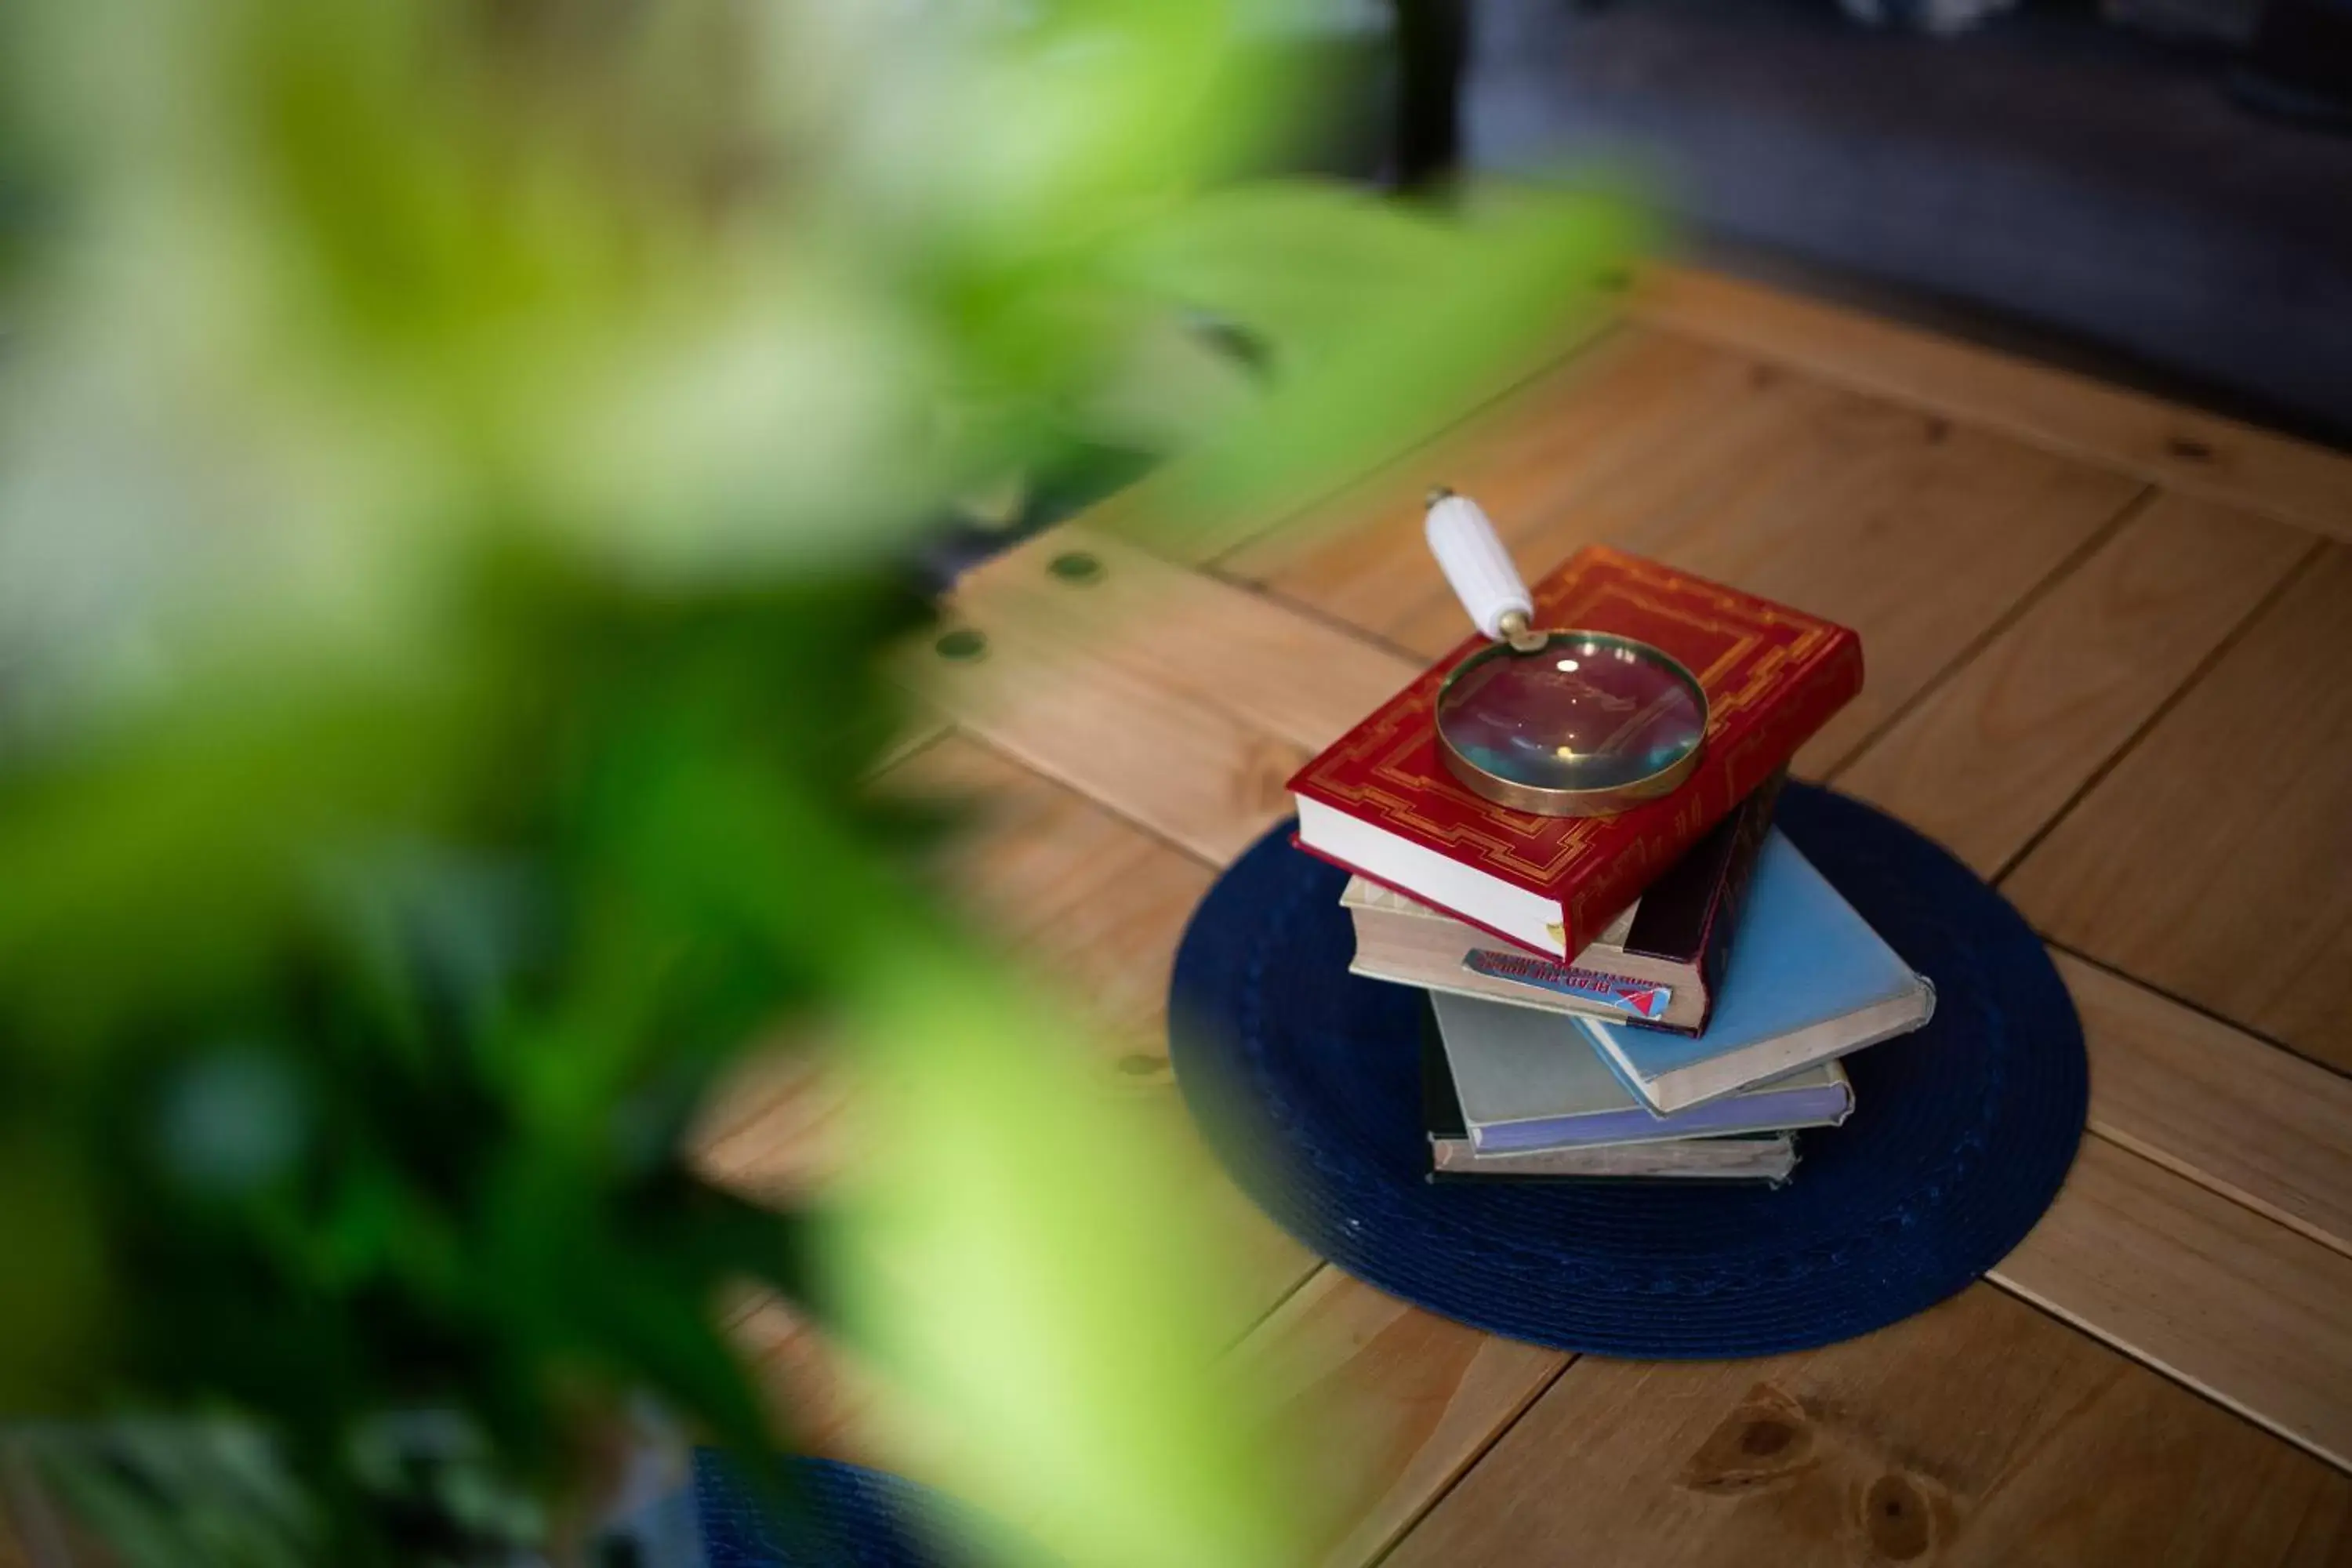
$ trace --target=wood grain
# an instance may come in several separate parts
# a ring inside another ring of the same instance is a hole
[[[1202,577],[1080,530],[1065,531],[1040,551],[1018,552],[961,585],[953,605],[959,622],[987,637],[985,657],[966,662],[941,658],[929,647],[909,650],[906,678],[929,700],[1000,749],[1213,864],[1229,860],[1291,809],[1285,784],[1295,769],[1410,678],[1414,663],[1241,587]],[[1076,548],[1108,563],[1104,577],[1089,588],[1045,584],[1054,556]]]
[[[1753,1568],[1757,1564],[2169,1564],[2234,1568],[2339,1563],[2352,1549],[2352,1482],[2026,1306],[1981,1285],[1926,1314],[1873,1335],[1818,1352],[1744,1363],[1649,1363],[1584,1358],[1572,1365],[1389,1558],[1386,1568],[1444,1568],[1526,1563],[1639,1563],[1644,1568]]]
[[[2077,958],[2059,952],[2053,956],[2082,1016],[2092,1068],[2091,1128],[2097,1133],[2342,1253],[2352,1249],[2352,1082]]]
[[[1570,1358],[1563,1354],[1491,1336],[1408,1306],[1327,1265],[1236,1350],[1239,1371],[1285,1405],[1286,1417],[1317,1457],[1323,1549],[1318,1559],[1330,1568],[1352,1568],[1375,1559],[1538,1394]]]
[[[2095,1135],[2085,1140],[2064,1187],[2037,1227],[1990,1276],[1997,1282],[2341,1467],[2352,1461],[2352,1258]]]
[[[846,1171],[861,1145],[856,1124],[857,1098],[850,1074],[820,1040],[779,1042],[741,1063],[709,1097],[689,1139],[689,1155],[697,1170],[708,1180],[756,1200],[782,1207],[805,1202]]]
[[[2346,1070],[2352,1064],[2352,549],[2331,545],[2005,879],[2003,889],[2042,931],[2067,946]]]
[[[1160,1035],[1171,963],[1184,924],[1213,880],[1213,871],[1066,788],[1058,788],[969,737],[954,736],[914,758],[893,775],[889,787],[903,795],[956,804],[967,816],[967,826],[945,846],[937,881],[963,907],[969,929],[1049,978],[1059,991],[1081,1003],[1091,1018],[1119,1037]]]
[[[1515,439],[1488,444],[1448,480],[1489,506],[1524,569],[1538,574],[1588,542],[1613,543],[1851,625],[1862,634],[1870,671],[1864,690],[1799,757],[1800,771],[1822,772],[1927,686],[2132,500],[2139,486],[2116,475],[1727,355],[1690,373],[1706,388],[1670,445],[1557,477],[1552,446],[1560,437],[1539,423],[1512,426]],[[1268,589],[1432,658],[1460,638],[1465,623],[1420,541],[1417,497],[1401,492],[1378,497],[1360,534],[1288,557],[1272,538],[1224,565],[1261,575]],[[1571,425],[1586,412],[1571,403],[1556,413]]]
[[[1256,728],[1208,700],[1172,689],[1169,684],[1108,661],[1097,663],[1055,644],[1052,629],[982,619],[989,643],[984,659],[909,675],[963,726],[1041,774],[1059,782],[1213,864],[1230,860],[1290,808],[1284,784],[1312,751]]]
[[[1677,462],[1633,470],[1529,540],[1530,561],[1554,560],[1594,536],[1853,626],[1862,635],[1868,671],[1864,690],[1798,754],[1798,770],[1818,775],[1923,689],[2132,500],[2133,482],[2005,440],[1792,376],[1772,376],[1756,386],[1750,416],[1691,442]]]
[[[877,1446],[877,1385],[855,1360],[802,1316],[773,1298],[761,1301],[734,1325],[730,1335],[767,1400],[772,1419],[794,1453],[882,1468],[904,1466],[906,1459]]]
[[[1509,542],[1570,504],[1575,497],[1630,465],[1675,460],[1683,441],[1724,421],[1744,402],[1754,363],[1702,345],[1637,329],[1619,334],[1432,448],[1391,464],[1314,510],[1218,560],[1219,573],[1265,586],[1346,623],[1384,635],[1446,593],[1422,542],[1423,502],[1428,489],[1440,482],[1477,497]],[[1454,634],[1421,650],[1432,658],[1460,635],[1456,612]],[[1525,557],[1521,564],[1533,573],[1549,563]]]
[[[1713,350],[1689,357],[1679,380],[1632,405],[1653,416],[1622,427],[1617,411],[1570,401],[1536,409],[1480,444],[1444,475],[1445,483],[1480,500],[1527,575],[1538,577],[1585,542],[1622,542],[1662,495],[1675,499],[1738,483],[1743,466],[1718,463],[1716,455],[1777,446],[1775,426],[1785,426],[1785,375],[1765,365]],[[1235,571],[1279,559],[1281,569],[1263,578],[1269,590],[1391,640],[1427,660],[1450,648],[1467,630],[1462,610],[1429,557],[1423,537],[1423,491],[1395,487],[1367,498],[1378,504],[1321,524],[1331,531],[1328,544],[1293,560],[1277,556],[1280,535],[1220,568]],[[1669,366],[1680,363],[1662,347],[1653,352]],[[1603,438],[1587,441],[1582,433],[1596,426]]]
[[[1168,563],[1146,552],[1080,526],[1055,531],[975,572],[958,586],[952,604],[962,620],[985,628],[1010,627],[1079,664],[1116,668],[1188,697],[1212,703],[1264,732],[1299,746],[1318,750],[1418,673],[1422,663],[1310,619],[1264,596]],[[1074,584],[1055,571],[1080,561],[1090,564],[1090,574]]]
[[[1637,321],[1789,364],[1875,397],[1905,404],[2161,484],[2172,491],[2231,505],[2338,538],[2352,538],[2352,456],[1942,337],[1719,276],[1668,268],[1654,270],[1633,300],[1630,314]]]
[[[2029,842],[2306,554],[2308,536],[2231,509],[2166,495],[2131,520],[1947,681],[1935,689],[1833,776],[1841,790],[1880,805],[1940,841],[1983,875],[1992,875]]]

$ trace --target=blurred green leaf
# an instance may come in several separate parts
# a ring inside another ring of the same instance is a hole
[[[1312,89],[1268,69],[1244,6],[1133,0],[869,7],[572,0],[25,2],[0,14],[0,1193],[16,1267],[0,1301],[0,1401],[84,1417],[58,1484],[143,1562],[416,1563],[542,1531],[586,1482],[579,1436],[645,1391],[740,1448],[766,1441],[764,1406],[715,1322],[722,1291],[760,1280],[868,1346],[892,1375],[891,1408],[960,1487],[1076,1562],[1250,1564],[1290,1559],[1282,1470],[1207,1374],[1218,1242],[1154,1137],[1096,1091],[1071,1033],[938,920],[917,851],[940,829],[868,788],[904,713],[884,653],[925,623],[898,563],[970,491],[1072,470],[1138,430],[1201,443],[1156,486],[1170,524],[1304,489],[1419,434],[1577,314],[1637,227],[1619,206],[1535,193],[1479,195],[1445,215],[1318,185],[1237,182]],[[693,1174],[682,1142],[725,1069],[781,1033],[844,1026],[882,1132],[855,1183],[799,1215],[758,1212]],[[394,1438],[419,1419],[449,1439],[428,1465]],[[1261,350],[1262,377],[1209,345],[1241,339]]]
[[[1268,496],[1302,497],[1361,469],[1366,453],[1386,456],[1407,449],[1519,374],[1556,358],[1573,332],[1596,321],[1602,282],[1644,238],[1647,226],[1628,202],[1542,191],[1486,189],[1454,216],[1319,185],[1261,184],[1207,195],[1137,235],[1129,261],[1144,286],[1240,326],[1271,348],[1270,395],[1217,431],[1153,493],[1163,528],[1180,531]]]
[[[894,1415],[938,1470],[1071,1563],[1265,1565],[1300,1561],[1299,1509],[1260,1425],[1214,1370],[1223,1346],[1215,1310],[1217,1283],[1234,1263],[1163,1128],[1107,1091],[1073,1032],[1011,990],[999,972],[927,942],[876,960],[852,995],[859,1058],[874,1081],[872,1158],[864,1162],[835,1263],[847,1321],[891,1375]]]

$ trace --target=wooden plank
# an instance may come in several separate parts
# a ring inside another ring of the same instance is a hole
[[[1572,1365],[1386,1561],[1388,1568],[1569,1563],[1676,1568],[1790,1563],[1936,1563],[1940,1568],[2008,1568],[2016,1563],[2158,1563],[2242,1568],[2340,1563],[2352,1548],[2352,1481],[1994,1289],[1979,1285],[1929,1312],[1873,1335],[1813,1352],[1739,1363],[1635,1363],[1585,1357]]]
[[[1421,540],[1423,497],[1441,481],[1479,498],[1507,540],[1515,540],[1608,476],[1633,464],[1653,461],[1691,436],[1733,417],[1758,367],[1745,359],[1655,332],[1625,331],[1525,391],[1448,440],[1390,464],[1317,509],[1220,559],[1218,571],[1302,602],[1349,625],[1386,635],[1445,594]],[[1423,658],[1433,658],[1460,636],[1457,611],[1433,646],[1423,644]],[[1529,571],[1546,563],[1526,557]]]
[[[1993,875],[2027,844],[2294,568],[2311,547],[2306,534],[2230,509],[2166,495],[2131,520],[1950,679],[1927,694],[1833,776],[1841,790],[1877,804],[1937,838],[1984,875]]]
[[[991,631],[1009,627],[1087,668],[1108,665],[1223,710],[1255,729],[1301,747],[1318,749],[1390,696],[1421,668],[1421,663],[1297,614],[1294,609],[1161,559],[1092,530],[1073,526],[1054,531],[987,565],[959,584],[952,603],[961,620]],[[1086,572],[1074,582],[1066,574],[1080,566]]]
[[[1737,374],[1685,423],[1666,447],[1611,468],[1586,485],[1549,492],[1549,504],[1500,524],[1523,568],[1538,574],[1587,543],[1601,542],[1656,553],[1652,538],[1683,521],[1730,513],[1820,460],[1814,433],[1824,392],[1759,363],[1722,355],[1718,363]],[[1464,631],[1463,613],[1441,580],[1417,563],[1420,588],[1413,601],[1385,623],[1386,635],[1427,658],[1451,646]],[[1514,470],[1522,464],[1544,465],[1541,448],[1531,441],[1503,454],[1493,468],[1475,472],[1458,489],[1481,497],[1498,482],[1507,490],[1525,483]],[[1840,442],[1861,424],[1849,418],[1846,431],[1831,432]]]
[[[1728,357],[1713,362],[1738,374],[1691,373],[1710,388],[1668,447],[1554,480],[1553,434],[1538,423],[1486,449],[1450,476],[1456,487],[1489,502],[1524,568],[1538,573],[1589,542],[1612,542],[1854,626],[1863,635],[1870,671],[1864,691],[1798,757],[1800,771],[1823,771],[1966,654],[2017,602],[2120,513],[2139,489],[2133,481],[2017,444]],[[1233,558],[1231,568],[1263,572],[1269,589],[1432,658],[1459,640],[1465,621],[1420,542],[1417,497],[1395,486],[1368,512],[1362,532],[1289,558],[1277,555],[1276,540]]]
[[[1103,804],[1202,859],[1218,864],[1233,858],[1290,808],[1284,784],[1310,751],[1251,726],[1207,700],[1184,695],[1161,681],[1055,645],[1051,631],[984,619],[989,644],[983,659],[917,675],[926,691],[965,727],[1042,774]]]
[[[2331,544],[2026,857],[2002,886],[2040,929],[2061,943],[2339,1068],[2352,1070],[2352,549]]]
[[[2091,1127],[2095,1132],[2335,1249],[2352,1255],[2352,1082],[2071,955],[2053,953],[2082,1017],[2092,1065]]]
[[[1286,1428],[1296,1427],[1299,1449],[1314,1454],[1318,1560],[1328,1568],[1353,1568],[1374,1560],[1540,1392],[1570,1357],[1493,1336],[1408,1306],[1327,1265],[1236,1350],[1234,1362],[1242,1375],[1284,1407]]]
[[[2095,1135],[2086,1139],[2061,1194],[2031,1235],[1991,1275],[1994,1280],[2342,1468],[2352,1459],[2352,1258]]]
[[[1814,375],[2161,484],[2170,490],[2238,507],[2336,538],[2352,538],[2352,456],[1932,334],[1717,275],[1663,267],[1651,273],[1630,304],[1632,319],[1798,367]]]
[[[1965,655],[2013,605],[2119,514],[2137,491],[2130,482],[1991,437],[1794,379],[1765,386],[1759,397],[1778,406],[1779,417],[1760,424],[1752,445],[1722,451],[1703,484],[1666,479],[1622,531],[1628,547],[1855,627],[1864,638],[1868,672],[1865,689],[1797,757],[1799,770],[1818,774]]]
[[[1214,864],[1230,859],[1291,809],[1285,782],[1302,763],[1412,675],[1412,662],[1240,587],[1201,576],[1074,529],[996,563],[960,587],[953,608],[961,626],[986,636],[985,655],[971,661],[942,658],[929,647],[910,650],[906,677],[926,697],[1003,751]],[[1098,584],[1083,589],[1038,585],[1055,556],[1076,547],[1108,563]]]
[[[1166,560],[1192,564],[1213,560],[1286,520],[1311,511],[1377,463],[1404,458],[1463,428],[1485,423],[1496,407],[1517,396],[1525,384],[1547,378],[1559,365],[1605,349],[1622,329],[1606,317],[1593,315],[1530,336],[1520,352],[1498,359],[1483,376],[1435,396],[1417,393],[1419,408],[1395,423],[1402,435],[1354,471],[1300,471],[1218,510],[1203,510],[1198,459],[1181,456],[1089,510],[1087,521],[1095,531],[1139,543]]]

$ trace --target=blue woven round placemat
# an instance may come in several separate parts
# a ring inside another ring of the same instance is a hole
[[[940,1568],[951,1559],[941,1552],[924,1521],[936,1520],[943,1506],[925,1489],[895,1475],[835,1461],[799,1458],[778,1459],[782,1479],[796,1496],[797,1508],[788,1520],[744,1474],[736,1459],[705,1449],[694,1455],[693,1479],[695,1513],[707,1568]]]
[[[1845,1126],[1801,1133],[1800,1168],[1784,1187],[1550,1183],[1430,1184],[1419,1084],[1419,992],[1350,976],[1351,921],[1337,901],[1346,875],[1295,848],[1286,822],[1231,866],[1195,912],[1176,961],[1171,1004],[1172,1058],[1181,1087],[1218,1154],[1261,1205],[1303,1243],[1377,1288],[1448,1317],[1518,1340],[1570,1350],[1653,1359],[1764,1355],[1832,1343],[1903,1319],[1959,1290],[2001,1259],[2045,1211],[2069,1167],[2085,1119],[2087,1072],[2080,1026],[2063,984],[2023,919],[1961,863],[1899,822],[1828,791],[1790,783],[1778,810],[1782,831],[1939,994],[1929,1026],[1847,1058],[1858,1106]]]

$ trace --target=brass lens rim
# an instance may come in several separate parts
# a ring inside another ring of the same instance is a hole
[[[1705,689],[1692,672],[1673,656],[1649,643],[1614,634],[1575,628],[1543,628],[1541,646],[1522,652],[1501,641],[1473,653],[1450,671],[1438,692],[1431,721],[1445,766],[1457,781],[1484,799],[1536,815],[1578,817],[1612,815],[1674,791],[1694,772],[1705,750],[1711,710]],[[1699,710],[1699,742],[1669,766],[1638,779],[1603,788],[1570,789],[1528,785],[1501,777],[1478,766],[1455,747],[1440,720],[1448,693],[1465,674],[1497,658],[1534,658],[1569,642],[1629,651],[1667,672],[1686,689]]]

